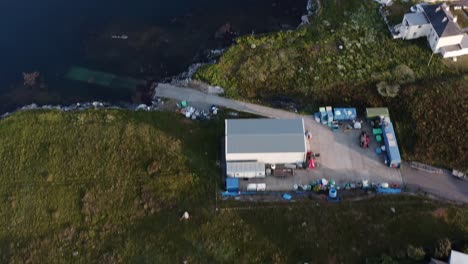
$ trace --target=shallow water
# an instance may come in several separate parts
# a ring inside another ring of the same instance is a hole
[[[115,103],[137,103],[143,99],[148,87],[130,88],[118,88],[111,86],[101,86],[88,82],[71,81],[64,77],[72,66],[79,66],[91,69],[148,81],[155,81],[184,72],[193,63],[206,60],[207,51],[229,45],[233,35],[216,33],[223,25],[230,24],[233,32],[240,34],[260,33],[296,27],[300,21],[300,16],[306,12],[306,0],[240,0],[232,1],[198,0],[141,0],[133,1],[105,0],[95,1],[87,0],[75,1],[72,5],[62,0],[2,0],[0,4],[0,102],[0,112],[12,110],[18,106],[34,102],[41,104],[67,104],[78,101],[100,100]],[[40,71],[40,77],[33,87],[23,85],[22,72]],[[112,35],[127,35],[128,39],[113,39]]]

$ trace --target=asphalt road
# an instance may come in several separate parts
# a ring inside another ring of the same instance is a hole
[[[328,128],[316,122],[310,117],[283,110],[225,98],[214,95],[206,94],[196,90],[178,87],[168,84],[157,84],[155,95],[159,97],[168,98],[182,101],[195,102],[217,105],[235,110],[272,118],[304,118],[306,129],[312,132],[312,139],[309,143],[310,150],[320,154],[320,168],[314,171],[315,176],[338,180],[349,179],[356,181],[366,179],[376,183],[383,182],[395,183],[399,184],[404,183],[412,189],[420,189],[437,196],[452,200],[468,203],[468,182],[458,180],[446,174],[432,174],[409,168],[398,170],[386,167],[383,163],[383,158],[377,155],[370,149],[363,149],[358,146],[357,137],[360,132],[354,131],[350,133],[338,132],[333,132]]]
[[[406,185],[410,189],[415,191],[419,189],[436,196],[442,197],[450,200],[468,203],[468,181],[463,181],[451,176],[450,172],[446,171],[442,174],[433,174],[413,169],[408,166],[404,166],[401,170],[402,175]]]

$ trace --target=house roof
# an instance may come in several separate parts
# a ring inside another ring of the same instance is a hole
[[[412,25],[422,25],[429,24],[429,22],[425,15],[419,12],[417,13],[409,13],[405,14],[405,17],[409,24]]]
[[[445,9],[449,6],[445,3],[440,4],[430,5],[421,5],[428,19],[434,28],[436,32],[439,37],[445,37],[458,35],[463,34],[457,23],[453,22],[453,16],[451,12]]]
[[[276,153],[299,152],[306,152],[305,133],[303,119],[226,119],[226,153]]]
[[[389,111],[388,108],[382,107],[378,107],[380,108],[366,108],[366,115],[368,119],[369,119],[382,116],[386,117],[390,117]]]
[[[461,43],[460,44],[460,45],[463,49],[468,48],[468,35],[465,35],[462,39]]]

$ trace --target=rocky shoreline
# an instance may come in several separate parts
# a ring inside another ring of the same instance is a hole
[[[4,113],[5,114],[0,115],[0,120],[21,111],[44,110],[56,110],[66,112],[82,111],[90,109],[122,109],[134,111],[156,111],[160,110],[160,106],[163,102],[158,98],[153,100],[151,105],[142,104],[136,105],[120,106],[104,102],[94,101],[93,102],[75,103],[68,106],[56,105],[38,105],[34,103],[19,108],[13,111]]]
[[[67,106],[57,105],[40,105],[33,103],[18,108],[12,111],[0,114],[0,120],[17,112],[33,110],[57,110],[65,112],[76,111],[83,111],[89,109],[123,109],[137,111],[143,110],[146,111],[158,111],[161,103],[160,98],[153,98],[151,105],[145,104],[141,104],[137,105],[133,104],[125,105],[118,105],[105,102],[95,101],[91,102],[75,103]],[[177,85],[189,86],[192,81],[192,77],[200,67],[206,64],[215,63],[220,56],[225,52],[227,48],[217,49],[208,51],[207,58],[208,62],[204,63],[199,62],[191,65],[187,68],[187,70],[177,75],[165,78],[161,82],[165,82]],[[308,0],[305,9],[306,13],[300,18],[315,16],[320,8],[320,4],[319,0]],[[220,88],[207,85],[205,85],[204,89],[220,90]],[[305,25],[303,19],[299,26]],[[149,88],[153,90],[156,88]]]

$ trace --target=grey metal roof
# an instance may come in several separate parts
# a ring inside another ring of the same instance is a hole
[[[260,119],[227,119],[227,135],[238,135],[265,134],[293,134],[302,133],[303,129],[303,124],[302,119],[274,119],[262,118]]]
[[[259,153],[304,152],[306,151],[303,119],[228,119],[226,122],[226,153]]]
[[[428,19],[431,23],[439,37],[443,37],[452,36],[463,34],[457,23],[452,21],[453,17],[450,11],[445,10],[446,4],[442,3],[443,4],[427,5],[422,5],[425,13]]]
[[[419,12],[417,13],[409,13],[405,14],[405,17],[409,24],[412,25],[422,25],[429,24],[429,22],[424,14],[423,14]]]
[[[468,35],[465,35],[462,39],[462,40],[460,44],[462,48],[468,48]]]

